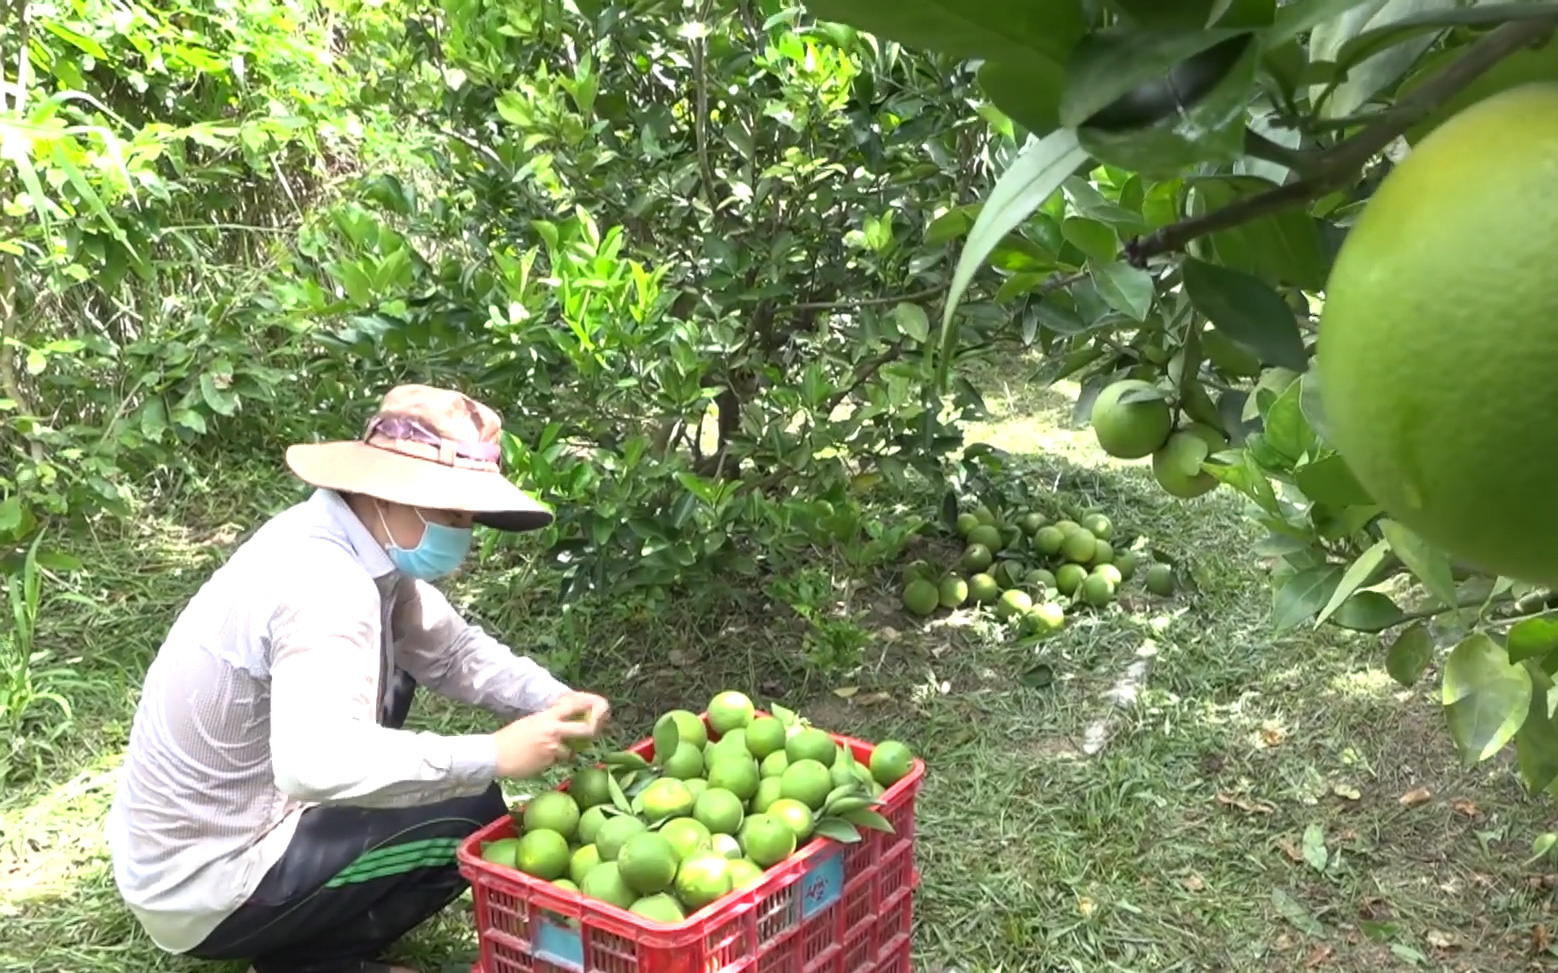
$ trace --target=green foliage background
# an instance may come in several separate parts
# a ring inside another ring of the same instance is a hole
[[[564,599],[759,581],[816,546],[845,547],[863,572],[895,561],[909,538],[956,503],[865,513],[872,494],[953,496],[997,459],[964,446],[960,428],[983,407],[964,371],[974,361],[1032,347],[1046,356],[1037,383],[1073,378],[1090,397],[1121,376],[1149,379],[1182,418],[1223,429],[1230,449],[1175,458],[1248,498],[1274,572],[1273,622],[1387,633],[1392,675],[1412,683],[1443,645],[1449,727],[1470,761],[1515,742],[1531,788],[1558,782],[1558,740],[1549,706],[1558,636],[1543,590],[1470,572],[1381,513],[1328,444],[1309,360],[1328,267],[1350,221],[1405,145],[1458,103],[1521,77],[1554,77],[1554,5],[1443,0],[816,0],[812,3],[564,0],[261,4],[13,0],[0,18],[0,329],[0,543],[14,607],[7,652],[29,668],[40,573],[79,569],[48,538],[133,509],[178,481],[236,457],[274,457],[290,439],[354,435],[385,385],[416,380],[466,389],[504,412],[512,474],[559,506],[554,528],[522,539],[484,537],[486,557],[542,556]],[[18,733],[39,712],[26,702],[4,711]]]

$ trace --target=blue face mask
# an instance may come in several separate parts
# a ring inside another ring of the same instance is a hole
[[[459,567],[467,555],[472,542],[473,532],[472,528],[458,528],[430,522],[417,513],[425,526],[420,542],[412,549],[401,548],[391,539],[387,551],[391,560],[401,572],[420,580],[431,581],[447,576]],[[380,508],[379,516],[388,536],[389,531]]]

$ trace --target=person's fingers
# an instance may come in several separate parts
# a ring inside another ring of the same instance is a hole
[[[548,709],[549,713],[560,721],[574,720],[580,716],[589,716],[593,708],[591,701],[583,694],[577,693],[567,693],[557,698]]]
[[[569,720],[558,721],[556,728],[557,735],[560,740],[585,739],[592,738],[595,734],[595,729],[592,723]]]

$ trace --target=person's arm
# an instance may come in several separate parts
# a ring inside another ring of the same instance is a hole
[[[407,578],[400,583],[394,614],[397,664],[411,674],[419,684],[449,698],[482,707],[505,721],[543,710],[572,690],[532,659],[517,653],[462,617],[436,588],[422,581]]]
[[[271,756],[277,787],[291,798],[308,802],[376,807],[404,806],[478,794],[490,785],[497,771],[498,745],[493,735],[446,736],[381,727],[376,720],[381,662],[380,599],[376,586],[355,564],[330,561],[288,579],[271,618]]]

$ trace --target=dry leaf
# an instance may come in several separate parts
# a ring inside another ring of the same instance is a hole
[[[1191,892],[1200,892],[1206,887],[1203,879],[1197,874],[1193,873],[1182,879],[1182,884],[1184,888]]]
[[[1276,939],[1273,944],[1276,950],[1281,951],[1286,951],[1294,947],[1294,941],[1290,933],[1282,932]]]
[[[862,705],[873,705],[888,701],[892,698],[890,694],[885,692],[874,692],[856,698],[855,703]]]
[[[1532,945],[1533,951],[1538,953],[1546,951],[1551,947],[1551,939],[1549,931],[1545,925],[1536,925],[1532,931]]]
[[[1285,732],[1279,728],[1271,726],[1264,726],[1257,732],[1258,746],[1270,748],[1278,746],[1285,741]]]
[[[1078,899],[1078,910],[1083,918],[1090,918],[1096,910],[1096,904],[1089,897],[1083,896]]]
[[[1479,817],[1483,814],[1478,807],[1471,801],[1463,798],[1459,798],[1450,802],[1451,809],[1469,818],[1475,818]]]
[[[1335,836],[1338,843],[1346,843],[1356,841],[1359,836],[1357,832],[1351,829],[1347,829],[1340,832]]]
[[[676,667],[687,667],[699,661],[700,655],[696,649],[676,647],[670,650],[667,655],[668,660]]]
[[[1341,784],[1335,784],[1332,789],[1333,794],[1346,800],[1355,801],[1359,800],[1361,796],[1359,790],[1349,785]]]
[[[897,630],[891,627],[883,627],[877,631],[878,638],[885,642],[892,642],[901,638],[901,633]]]
[[[1323,945],[1312,950],[1305,962],[1305,969],[1314,969],[1325,963],[1332,955],[1333,951],[1330,946]]]
[[[1286,836],[1277,839],[1277,844],[1280,850],[1292,861],[1296,863],[1302,862],[1304,858],[1302,851],[1292,838]]]
[[[1428,802],[1432,796],[1430,790],[1420,787],[1412,790],[1402,795],[1399,800],[1400,804],[1407,807],[1414,807]]]
[[[1260,800],[1253,800],[1240,796],[1220,793],[1216,797],[1217,801],[1226,806],[1232,806],[1251,814],[1271,814],[1276,810],[1275,805],[1269,802]]]
[[[1450,949],[1454,944],[1454,937],[1449,933],[1438,930],[1429,930],[1425,935],[1426,941],[1435,948],[1440,949]]]
[[[833,694],[838,697],[844,699],[848,699],[854,696],[859,692],[858,687],[839,687],[832,690]]]

